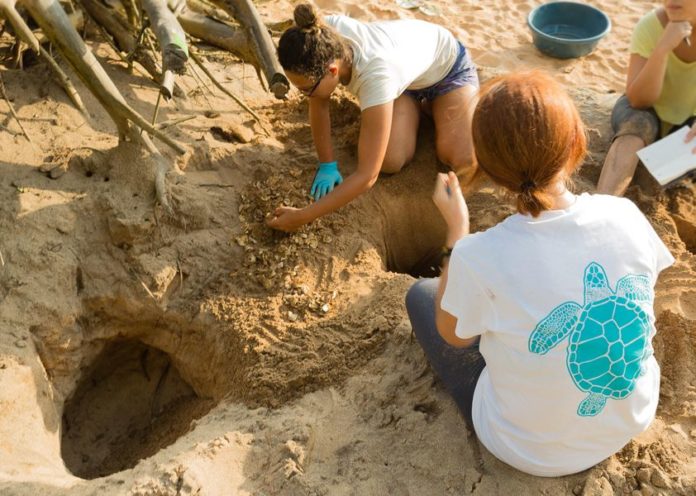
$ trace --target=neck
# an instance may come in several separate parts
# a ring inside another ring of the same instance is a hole
[[[349,60],[343,59],[338,61],[339,71],[338,70],[339,81],[343,86],[347,85],[350,81],[352,77],[352,55],[347,59]]]
[[[576,199],[575,195],[566,188],[564,181],[560,180],[550,188],[550,192],[553,198],[551,208],[553,210],[562,210],[568,208],[574,203]]]

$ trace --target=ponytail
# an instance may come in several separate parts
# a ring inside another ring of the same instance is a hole
[[[543,211],[550,209],[552,204],[552,200],[551,196],[548,192],[531,189],[527,189],[520,192],[517,196],[516,204],[518,212],[536,217]]]

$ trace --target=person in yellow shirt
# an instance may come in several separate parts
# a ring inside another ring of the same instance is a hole
[[[630,183],[638,163],[637,151],[656,140],[686,125],[692,126],[686,138],[687,142],[696,137],[696,28],[696,0],[663,0],[663,5],[644,16],[634,28],[630,49],[631,53],[627,77],[626,92],[617,102],[613,110],[611,119],[615,136],[606,158],[597,186],[597,192],[619,196],[623,195]]]

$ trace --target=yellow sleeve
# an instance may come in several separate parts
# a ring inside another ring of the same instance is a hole
[[[633,32],[630,47],[630,53],[639,55],[645,58],[648,58],[656,46],[662,31],[662,27],[654,10],[643,17],[636,25]]]

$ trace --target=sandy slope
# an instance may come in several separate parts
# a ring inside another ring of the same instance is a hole
[[[662,367],[662,397],[655,425],[615,456],[587,472],[554,480],[524,475],[497,461],[468,434],[455,408],[433,376],[410,332],[402,295],[414,280],[407,272],[426,273],[428,256],[440,243],[443,227],[429,198],[437,167],[432,146],[432,128],[426,121],[415,161],[397,176],[380,178],[376,188],[348,207],[289,237],[265,229],[263,215],[282,201],[301,206],[315,163],[304,100],[295,94],[288,102],[276,102],[263,95],[252,71],[211,50],[208,57],[217,72],[260,113],[273,134],[268,137],[228,99],[197,90],[194,78],[185,78],[190,100],[161,109],[160,121],[185,113],[197,116],[168,133],[191,148],[178,162],[186,174],[172,181],[170,191],[178,215],[172,219],[153,206],[149,159],[131,146],[115,147],[114,127],[89,96],[84,99],[93,114],[86,120],[75,111],[41,66],[4,73],[8,91],[36,146],[26,144],[14,122],[2,120],[12,132],[0,132],[0,445],[0,494],[135,494],[139,495],[340,494],[695,494],[696,452],[696,187],[690,182],[662,194],[641,170],[628,194],[644,211],[678,260],[658,281],[656,353]],[[591,153],[578,179],[579,190],[592,190],[609,143],[608,113],[621,88],[631,27],[652,2],[597,2],[611,15],[615,28],[595,53],[581,60],[562,62],[540,56],[532,46],[523,20],[533,1],[433,1],[443,16],[430,18],[387,1],[323,0],[317,4],[328,12],[343,12],[365,20],[419,16],[448,26],[471,48],[483,78],[519,68],[543,67],[568,85],[589,128]],[[128,74],[106,44],[92,44],[134,108],[152,116],[157,89],[137,75]],[[354,168],[358,110],[346,95],[337,95],[332,113],[339,158],[347,170]],[[488,228],[512,212],[501,195],[489,186],[469,197],[474,229]],[[264,17],[284,20],[292,10],[288,1],[259,3]],[[44,162],[66,163],[67,172],[55,181],[38,172]],[[248,144],[232,138],[235,129],[255,134]]]

